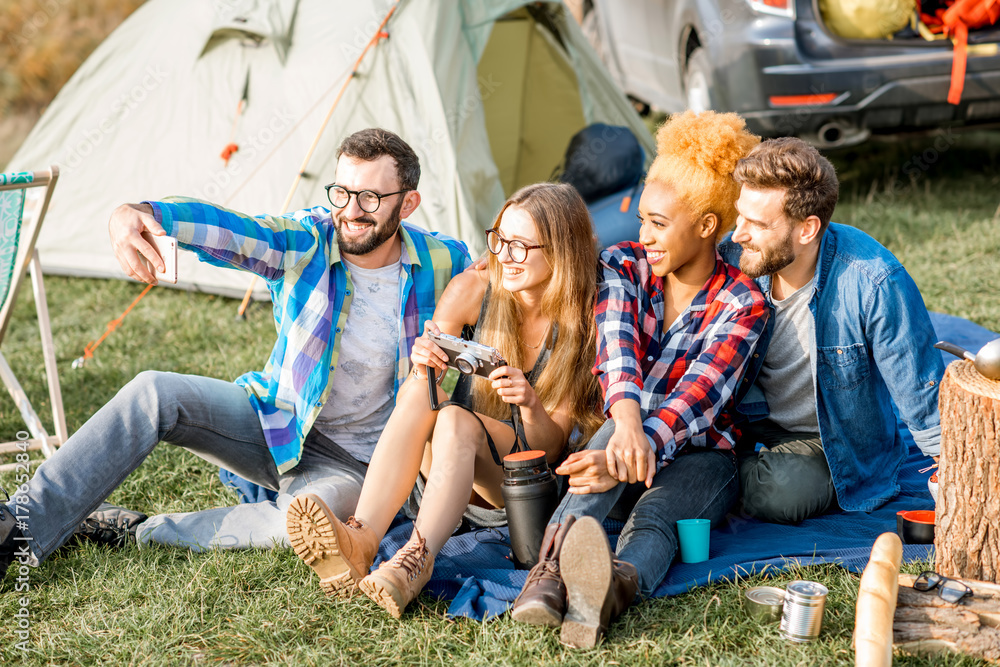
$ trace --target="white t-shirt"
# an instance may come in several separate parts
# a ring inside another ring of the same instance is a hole
[[[342,447],[357,459],[366,463],[370,461],[373,450],[394,406],[394,385],[396,374],[396,356],[400,338],[399,325],[401,261],[375,269],[361,268],[342,259],[353,284],[354,292],[341,338],[337,363],[334,367],[330,393],[314,425],[324,435]]]
[[[787,431],[798,433],[819,433],[812,360],[815,356],[814,318],[809,308],[813,285],[811,281],[781,301],[772,299],[775,310],[773,332],[759,376],[759,383],[767,401],[770,412],[769,419]]]

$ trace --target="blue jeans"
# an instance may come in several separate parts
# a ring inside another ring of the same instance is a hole
[[[643,596],[650,596],[664,579],[678,551],[677,519],[708,518],[715,527],[738,499],[739,482],[736,458],[731,452],[719,450],[693,450],[680,455],[657,473],[649,490],[641,483],[633,484],[621,483],[605,493],[577,495],[567,493],[551,518],[550,523],[561,523],[569,516],[591,516],[602,522],[610,514],[628,518],[617,542],[616,557],[635,566],[639,575],[640,591]],[[609,419],[588,442],[586,449],[604,450],[615,429],[614,421]]]
[[[306,449],[298,466],[284,475],[279,474],[267,446],[257,414],[250,404],[244,389],[230,382],[197,376],[149,371],[141,373],[90,419],[50,458],[42,463],[27,485],[26,493],[16,492],[12,504],[19,514],[25,515],[34,557],[40,562],[65,542],[80,524],[149,454],[161,440],[182,447],[214,465],[221,466],[257,484],[280,492],[276,502],[248,504],[191,513],[154,516],[139,526],[138,543],[158,542],[201,550],[217,547],[242,548],[287,545],[284,514],[294,495],[305,492],[319,493],[339,517],[353,513],[363,482],[365,466],[332,444],[320,453]]]

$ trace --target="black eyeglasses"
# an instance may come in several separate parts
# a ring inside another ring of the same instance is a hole
[[[923,571],[913,583],[913,589],[923,592],[927,592],[937,588],[937,595],[943,600],[950,603],[957,603],[964,598],[973,594],[972,589],[961,582],[944,576],[932,571]]]
[[[504,246],[507,246],[509,258],[516,263],[523,263],[527,258],[528,251],[532,249],[544,248],[544,245],[531,245],[519,240],[507,240],[495,229],[486,230],[487,249],[494,255],[499,255],[503,250]]]
[[[351,194],[357,198],[358,205],[363,212],[373,213],[377,211],[383,198],[411,191],[413,189],[403,189],[392,193],[379,194],[370,190],[355,191],[349,190],[341,186],[334,184],[325,186],[330,203],[337,208],[343,208],[347,206],[350,200]]]

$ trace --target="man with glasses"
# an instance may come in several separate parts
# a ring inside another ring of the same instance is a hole
[[[419,159],[399,136],[381,129],[366,129],[345,138],[339,149],[335,183],[326,188],[334,210],[317,207],[278,216],[250,217],[195,200],[179,198],[118,207],[110,219],[109,229],[115,253],[125,271],[138,281],[157,283],[139,254],[159,268],[162,261],[140,232],[176,237],[180,246],[195,252],[202,261],[252,272],[268,282],[279,336],[264,371],[247,373],[232,383],[209,378],[148,371],[138,375],[61,447],[15,495],[9,507],[0,506],[0,577],[23,544],[30,544],[30,562],[41,562],[81,527],[84,537],[106,543],[157,542],[197,549],[287,546],[285,511],[296,494],[316,493],[344,520],[354,511],[370,455],[394,404],[395,393],[408,373],[411,348],[449,280],[470,263],[465,245],[401,221],[418,208]],[[278,494],[277,501],[151,517],[106,505],[80,525],[161,440],[184,448]],[[30,516],[29,526],[17,526],[12,516]]]

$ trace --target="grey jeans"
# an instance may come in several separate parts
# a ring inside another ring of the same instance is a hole
[[[836,494],[828,464],[818,434],[797,433],[789,432],[769,420],[762,420],[745,429],[744,441],[764,444],[759,451],[740,460],[740,473],[744,510],[750,515],[767,522],[790,524],[798,523],[810,517],[838,508]]]
[[[739,496],[736,457],[729,451],[696,449],[681,455],[657,472],[649,489],[642,483],[633,484],[621,483],[605,493],[577,495],[566,493],[549,523],[561,523],[569,516],[591,516],[601,521],[610,516],[627,520],[618,540],[616,551],[617,558],[635,565],[639,575],[640,591],[643,596],[650,596],[664,579],[677,553],[679,542],[675,523],[678,519],[708,518],[714,527],[722,521]],[[586,449],[605,449],[614,431],[614,420],[608,420],[588,442]]]
[[[269,547],[288,544],[285,528],[285,511],[295,495],[306,492],[319,494],[337,515],[345,518],[354,511],[364,479],[365,466],[328,441],[325,447],[307,448],[298,466],[284,474],[279,474],[267,446],[257,414],[249,402],[245,391],[233,383],[197,376],[149,371],[141,373],[123,388],[39,468],[27,485],[26,493],[16,493],[14,502],[19,514],[26,515],[33,554],[39,562],[61,546],[81,523],[149,454],[161,441],[182,447],[208,461],[280,494],[276,502],[254,503],[190,513],[153,516],[136,531],[140,544],[154,542],[187,547],[191,549]]]

